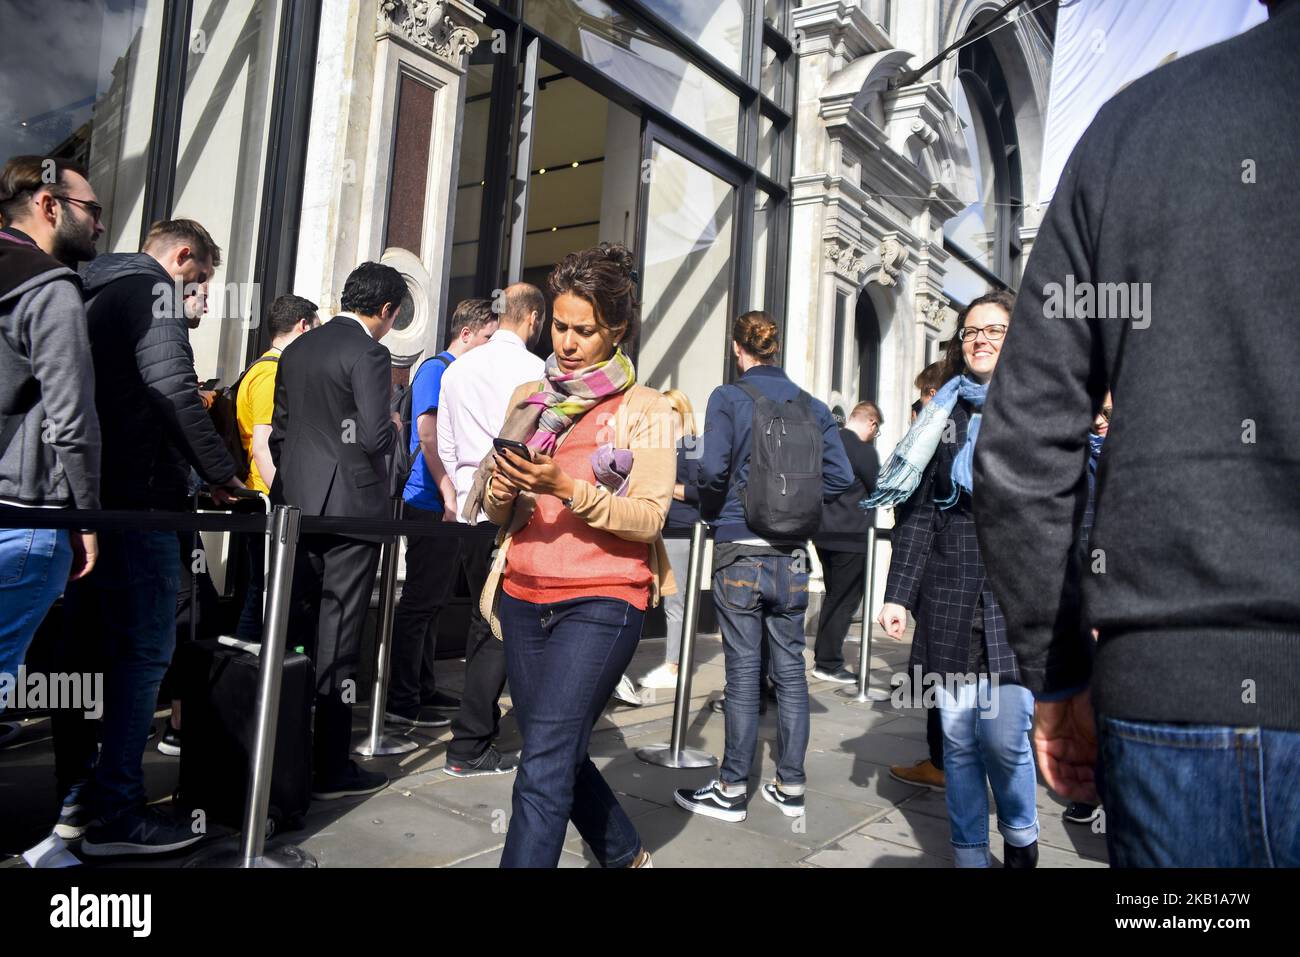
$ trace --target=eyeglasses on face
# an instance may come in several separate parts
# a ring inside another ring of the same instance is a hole
[[[964,327],[957,333],[962,342],[969,342],[975,340],[982,331],[988,341],[994,341],[1001,340],[1005,335],[1008,328],[1007,324],[993,324],[982,327]]]
[[[91,215],[95,223],[100,223],[104,208],[102,205],[96,202],[72,197],[57,197],[61,203],[74,203],[83,206]]]

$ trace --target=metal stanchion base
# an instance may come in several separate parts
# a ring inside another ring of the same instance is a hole
[[[714,766],[718,763],[716,756],[704,751],[684,748],[676,752],[669,743],[638,748],[635,752],[636,757],[645,763],[676,769],[690,769]]]
[[[835,692],[838,696],[854,700],[860,703],[879,702],[891,700],[890,694],[880,689],[868,688],[865,694],[859,694],[856,685],[839,689]]]
[[[236,869],[245,867],[245,860],[240,840],[236,837],[217,841],[198,852],[183,864],[183,868],[209,868]],[[252,867],[262,869],[316,869],[319,863],[313,856],[296,845],[271,843],[266,846],[261,857],[257,858]]]
[[[385,734],[380,739],[377,746],[373,746],[369,735],[360,743],[353,747],[352,753],[368,757],[396,755],[413,751],[419,747],[419,743],[413,740]]]

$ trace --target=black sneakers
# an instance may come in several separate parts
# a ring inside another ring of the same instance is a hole
[[[791,794],[781,789],[777,783],[773,782],[764,785],[761,790],[763,798],[780,809],[785,816],[794,817],[804,816],[805,812],[805,798],[803,794]]]
[[[166,726],[162,737],[157,746],[157,750],[164,755],[179,757],[181,753],[181,731],[173,728],[169,722]]]
[[[185,848],[200,841],[204,836],[202,832],[196,833],[189,819],[176,816],[168,810],[154,806],[146,806],[128,812],[107,823],[93,822],[85,831],[80,851],[86,856],[99,857],[164,854]]]
[[[729,822],[741,822],[746,819],[748,798],[745,793],[732,797],[723,794],[720,781],[714,780],[707,785],[696,790],[686,789],[677,789],[674,793],[675,804],[687,811]]]
[[[467,761],[448,758],[443,770],[449,775],[462,778],[487,775],[513,773],[517,768],[517,758],[505,757],[492,746],[489,746],[482,756],[472,761]]]
[[[1101,806],[1079,802],[1074,802],[1069,805],[1063,815],[1065,821],[1073,823],[1086,825],[1091,824],[1099,815]]]
[[[812,670],[812,676],[817,679],[842,684],[856,684],[859,675],[842,666],[833,670],[816,667]]]
[[[366,796],[382,790],[389,785],[388,775],[378,772],[365,770],[354,761],[349,760],[344,769],[329,778],[319,779],[313,783],[312,796],[313,800],[334,800],[350,797]]]
[[[452,720],[439,711],[427,706],[422,706],[414,709],[386,709],[384,717],[388,724],[410,727],[427,728],[437,728],[449,726]]]

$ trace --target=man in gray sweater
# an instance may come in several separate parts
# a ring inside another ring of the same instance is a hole
[[[1003,609],[1023,682],[1038,698],[1033,742],[1047,784],[1069,800],[1101,800],[1112,863],[1119,866],[1300,866],[1300,406],[1295,397],[1300,350],[1293,310],[1300,295],[1300,180],[1295,173],[1300,141],[1300,0],[1269,0],[1270,19],[1249,32],[1184,57],[1136,81],[1103,107],[1072,155],[1035,244],[985,409],[974,469],[976,519],[987,573]],[[1088,493],[1089,426],[1110,388],[1118,404],[1099,463],[1095,523],[1081,568],[1075,541]],[[1080,579],[1085,619],[1100,634],[1096,652],[1080,626]]]
[[[94,509],[99,507],[100,433],[94,402],[94,379],[80,285],[74,266],[95,256],[95,242],[103,230],[96,195],[81,171],[64,162],[33,157],[15,157],[0,172],[0,388],[0,506]],[[95,565],[95,533],[0,526],[0,713],[3,709],[35,632],[68,580],[86,576]]]

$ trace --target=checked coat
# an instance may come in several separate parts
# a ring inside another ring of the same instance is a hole
[[[981,596],[988,673],[1007,683],[1019,683],[1016,659],[1008,643],[1003,613],[991,590],[980,553],[969,495],[963,493],[952,507],[940,510],[934,500],[946,500],[951,488],[952,462],[966,439],[973,407],[960,400],[949,419],[953,426],[944,436],[956,441],[942,441],[912,496],[897,508],[892,540],[892,556],[884,600],[907,607],[916,620],[909,670],[920,664],[925,673],[964,674],[971,671],[973,614]]]

